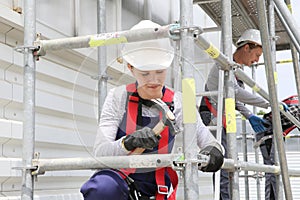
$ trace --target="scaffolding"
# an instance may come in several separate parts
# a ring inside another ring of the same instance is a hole
[[[228,142],[229,158],[224,161],[223,169],[229,170],[231,178],[230,182],[232,199],[239,199],[239,170],[273,173],[277,175],[281,175],[284,189],[285,199],[293,199],[289,180],[289,176],[300,176],[300,170],[294,169],[288,169],[283,143],[280,116],[280,112],[300,127],[299,123],[293,116],[279,108],[277,98],[276,85],[274,77],[274,55],[275,49],[271,47],[276,41],[268,39],[272,28],[268,26],[275,19],[274,12],[269,11],[269,24],[266,13],[266,1],[256,1],[258,25],[249,20],[246,26],[260,29],[263,45],[264,58],[267,69],[269,95],[241,70],[239,65],[232,61],[231,54],[232,38],[237,39],[236,34],[232,37],[232,14],[231,9],[232,5],[239,7],[239,11],[245,14],[245,9],[242,5],[249,1],[232,1],[228,0],[218,1],[204,1],[180,0],[180,26],[173,24],[161,27],[157,30],[145,29],[138,31],[124,31],[109,33],[105,33],[105,0],[98,0],[98,34],[86,36],[51,40],[42,40],[35,37],[35,17],[36,13],[35,6],[35,0],[26,0],[24,8],[24,46],[16,48],[24,53],[24,111],[22,173],[23,172],[21,199],[26,200],[32,200],[34,191],[34,177],[43,174],[47,171],[94,169],[101,169],[109,166],[113,168],[142,168],[171,167],[182,172],[184,180],[184,196],[185,200],[200,199],[197,186],[198,178],[198,164],[206,164],[209,158],[196,152],[196,142],[189,137],[183,137],[183,151],[177,154],[115,157],[83,158],[45,159],[35,158],[35,128],[35,67],[36,57],[45,55],[47,51],[69,48],[98,47],[99,72],[98,76],[99,82],[98,86],[99,94],[99,114],[106,94],[106,88],[107,76],[105,72],[106,60],[106,51],[103,47],[107,45],[162,38],[170,38],[180,41],[182,57],[187,58],[182,62],[183,77],[182,86],[194,87],[192,68],[188,62],[193,59],[194,53],[191,47],[194,43],[202,49],[213,59],[221,65],[224,75],[225,93],[225,103],[233,103],[226,100],[234,100],[234,92],[231,83],[235,74],[264,98],[270,102],[273,114],[274,131],[279,161],[279,166],[271,166],[237,160],[235,118],[231,119],[233,124],[229,124],[229,133]],[[207,10],[213,11],[209,5],[216,5],[220,9],[225,8],[222,15],[223,53],[221,52],[202,36],[202,28],[193,26],[193,6],[195,2]],[[290,46],[293,52],[293,59],[297,59],[296,50],[300,53],[300,34],[286,5],[280,0],[269,0],[267,5],[273,5],[281,22],[286,29],[293,44]],[[195,124],[184,120],[184,136],[194,132]],[[183,90],[183,101],[187,98],[196,98],[196,94],[192,91]],[[295,61],[295,74],[298,87],[299,85],[298,61]],[[196,109],[182,107],[189,113],[196,113]],[[234,106],[229,105],[233,110],[226,111],[234,114]],[[283,42],[280,48],[286,48],[287,44]],[[220,130],[220,119],[216,128]],[[218,110],[222,110],[222,106]]]

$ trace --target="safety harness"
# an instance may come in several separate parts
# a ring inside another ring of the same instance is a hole
[[[142,125],[142,100],[139,96],[137,92],[137,88],[135,83],[126,86],[128,102],[127,103],[126,125],[126,135],[130,134],[137,130],[137,125],[141,127]],[[166,187],[165,176],[166,172],[168,173],[173,189],[172,193],[167,200],[176,200],[176,191],[178,183],[178,177],[176,172],[172,168],[168,167],[163,168],[157,168],[155,173],[155,177],[157,186],[156,200],[164,200],[166,196],[170,193],[167,185]],[[166,154],[170,152],[168,152],[169,138],[169,129],[167,126],[161,133],[161,139],[159,140],[158,151],[159,154]],[[168,105],[172,105],[173,98],[174,96],[174,92],[168,88],[164,88],[164,91],[162,100]],[[128,175],[132,173],[135,173],[136,169],[122,169],[123,172]],[[160,120],[162,116],[162,113],[160,113]]]
[[[206,96],[203,97],[206,105],[209,110],[214,116],[215,117],[217,117],[217,111],[215,107],[211,104],[210,99]],[[222,119],[223,127],[226,128],[226,119],[225,115],[222,115]]]
[[[212,101],[209,97],[205,96],[203,97],[206,105],[209,110],[214,116],[215,117],[217,117],[217,110],[211,102]],[[240,87],[244,89],[245,89],[245,87],[243,81],[242,81],[235,76],[236,81],[239,86]],[[223,126],[226,130],[226,117],[224,113],[222,116],[222,120]],[[207,86],[204,87],[207,89]]]

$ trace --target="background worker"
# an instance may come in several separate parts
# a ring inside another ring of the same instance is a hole
[[[261,143],[259,146],[262,154],[264,165],[275,165],[275,155],[273,134],[272,123],[272,112],[268,113],[264,114],[263,118],[268,122],[266,125],[267,130],[263,132],[256,134],[256,138],[257,142]],[[278,199],[277,194],[277,188],[276,177],[274,173],[265,173],[265,200],[274,200]],[[299,121],[300,119],[300,111],[299,107],[298,96],[295,95],[285,99],[280,103],[283,105],[283,109],[288,112],[293,116]],[[283,131],[283,136],[285,136],[297,127],[292,123],[292,122],[281,113],[280,113],[282,129]],[[269,139],[263,139],[263,142],[259,141],[266,136]],[[271,135],[273,137],[268,137]]]
[[[259,96],[245,90],[244,83],[236,78],[234,79],[235,103],[235,109],[239,111],[246,119],[248,119],[253,129],[257,133],[262,132],[267,129],[263,126],[264,120],[258,117],[251,112],[245,105],[246,104],[260,107],[264,108],[268,108],[269,103]],[[255,29],[247,29],[241,36],[237,42],[237,48],[233,55],[233,60],[237,63],[242,65],[249,66],[256,62],[258,62],[260,57],[262,54],[262,45],[259,31]],[[216,125],[214,118],[216,118],[217,102],[217,96],[213,96],[211,97],[203,97],[200,104],[199,111],[202,119],[205,125]],[[216,63],[212,68],[209,74],[205,87],[205,91],[217,91],[218,89],[219,72],[220,66]],[[225,200],[230,199],[229,189],[229,185],[228,172],[224,170],[221,170],[220,195],[220,199]],[[225,157],[227,157],[226,146],[227,148],[226,135],[226,130],[225,121],[223,120],[222,140],[222,144],[225,149]]]
[[[136,83],[111,89],[104,103],[97,134],[94,148],[95,156],[122,156],[129,155],[137,148],[142,148],[146,149],[142,154],[151,153],[170,153],[172,149],[175,138],[170,132],[168,127],[161,133],[161,137],[157,137],[154,133],[152,129],[160,119],[160,113],[150,100],[158,98],[167,103],[174,114],[176,123],[182,131],[183,127],[182,114],[182,100],[180,92],[175,92],[165,86],[165,81],[167,73],[167,69],[171,64],[174,56],[168,39],[162,39],[125,44],[122,52],[124,61],[126,61],[129,70],[136,79]],[[177,175],[171,168],[163,168],[161,169],[135,169],[122,171],[114,170],[102,170],[94,174],[81,188],[85,200],[103,199],[116,200],[139,199],[167,199],[175,199],[176,192],[170,193],[170,186],[175,191]],[[200,170],[214,172],[220,169],[224,159],[221,146],[203,123],[197,112],[197,127],[195,131],[197,143],[201,150],[201,152],[210,156],[209,164],[205,167],[199,167]],[[144,20],[134,26],[131,30],[135,30],[143,28],[157,28],[161,26],[148,20]],[[135,184],[131,184],[133,179]]]

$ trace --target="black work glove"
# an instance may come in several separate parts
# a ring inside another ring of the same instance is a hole
[[[200,166],[202,165],[199,165],[199,170],[203,171],[204,172],[215,172],[219,170],[222,166],[224,161],[224,157],[221,151],[217,148],[213,146],[208,146],[206,147],[200,151],[200,154],[203,154],[209,156],[209,160],[207,165],[203,167]]]
[[[148,127],[145,127],[139,130],[138,130],[131,134],[126,136],[124,139],[124,147],[129,151],[131,151],[137,148],[151,149],[158,146],[159,142],[159,139],[155,134],[152,129]]]

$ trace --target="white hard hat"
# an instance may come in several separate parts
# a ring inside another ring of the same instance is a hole
[[[173,49],[170,43],[169,39],[158,39],[156,40],[152,40],[137,42],[129,43],[125,43],[122,49],[122,55],[124,60],[131,65],[136,68],[140,70],[145,71],[165,69],[169,67],[173,61],[174,55]],[[134,30],[146,28],[158,28],[162,26],[153,22],[149,20],[143,20],[129,30]]]
[[[236,43],[237,44],[237,48],[242,46],[248,43],[251,43],[256,44],[260,46],[262,46],[261,38],[260,35],[260,31],[256,29],[249,29],[244,32]]]

